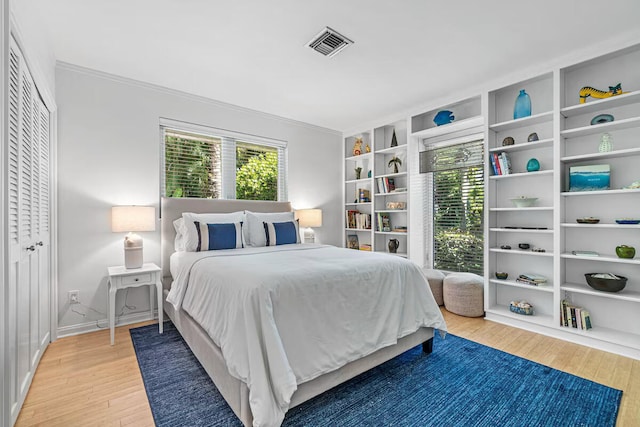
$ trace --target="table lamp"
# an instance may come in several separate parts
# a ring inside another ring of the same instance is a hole
[[[155,208],[144,206],[116,206],[112,208],[112,232],[127,232],[124,241],[124,248],[125,268],[130,269],[140,268],[143,264],[143,238],[134,232],[139,231],[155,231]]]
[[[295,212],[297,218],[299,222],[299,226],[304,228],[304,243],[311,243],[315,242],[315,236],[312,227],[318,227],[322,226],[322,209],[300,209]]]

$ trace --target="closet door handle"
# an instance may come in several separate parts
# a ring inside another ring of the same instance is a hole
[[[32,245],[28,247],[25,249],[28,251],[35,251],[35,249],[36,249],[34,245]]]
[[[43,246],[43,242],[41,241],[40,241],[36,243],[36,246]]]

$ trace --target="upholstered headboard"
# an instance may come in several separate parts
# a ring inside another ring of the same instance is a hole
[[[245,210],[256,212],[288,212],[292,211],[290,202],[257,201],[210,199],[180,198],[163,198],[161,200],[161,244],[162,270],[163,282],[166,287],[170,285],[171,281],[169,266],[170,255],[174,252],[174,242],[176,234],[173,221],[181,217],[183,212],[204,213],[227,213]]]

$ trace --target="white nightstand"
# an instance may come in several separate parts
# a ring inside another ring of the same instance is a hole
[[[111,345],[114,345],[115,313],[115,299],[117,290],[122,289],[147,285],[149,286],[150,302],[150,310],[153,318],[153,288],[155,284],[157,297],[159,328],[159,333],[163,333],[163,305],[162,301],[163,297],[161,277],[161,269],[155,263],[145,263],[141,268],[131,269],[127,269],[123,266],[108,267],[109,281],[108,280],[109,321]]]

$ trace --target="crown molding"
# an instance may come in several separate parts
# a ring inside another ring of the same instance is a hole
[[[316,125],[248,108],[179,90],[109,73],[77,65],[62,61],[57,61],[56,68],[59,69],[83,74],[124,84],[155,91],[174,96],[180,97],[194,101],[244,113],[249,113],[259,115],[266,119],[273,120],[296,126],[302,127],[335,135],[341,136],[342,132]]]

